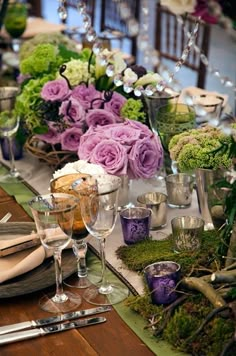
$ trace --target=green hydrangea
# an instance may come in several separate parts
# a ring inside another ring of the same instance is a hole
[[[192,171],[197,168],[203,168],[216,169],[221,167],[224,168],[229,168],[233,162],[229,157],[228,150],[222,150],[223,143],[230,144],[230,136],[225,135],[220,129],[209,126],[204,127],[190,130],[174,136],[170,141],[169,146],[169,150],[171,159],[176,161],[179,169],[182,172]]]
[[[145,123],[146,116],[143,108],[143,104],[141,100],[139,99],[135,99],[132,98],[128,99],[121,109],[121,116],[124,118],[129,118],[127,119],[139,121],[143,123]]]
[[[41,44],[37,46],[29,57],[20,62],[20,72],[23,74],[28,74],[34,77],[47,73],[51,72],[55,72],[58,67],[59,63],[62,62],[62,58],[58,57],[59,52],[57,47],[51,44]]]
[[[54,32],[52,33],[40,33],[28,40],[23,42],[20,48],[19,56],[20,62],[29,57],[37,46],[41,44],[49,43],[57,47],[57,46],[62,45],[71,51],[76,51],[76,42],[65,35],[59,32]]]
[[[37,127],[42,127],[41,118],[36,115],[37,110],[36,109],[39,103],[40,99],[40,93],[43,86],[48,81],[53,79],[53,75],[45,75],[44,77],[36,79],[31,79],[25,84],[23,89],[19,95],[17,96],[15,108],[16,113],[20,115],[22,119],[21,121],[24,126],[26,126],[26,130],[30,132],[34,132]]]
[[[66,69],[63,73],[63,74],[69,81],[72,86],[75,86],[82,82],[88,82],[93,83],[94,81],[94,76],[93,78],[94,72],[94,67],[95,66],[91,65],[89,70],[88,65],[88,63],[81,60],[76,60],[72,59],[72,60],[66,63]],[[57,74],[57,78],[61,77],[60,76],[59,71]]]

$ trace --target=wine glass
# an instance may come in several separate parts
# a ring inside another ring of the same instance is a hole
[[[0,176],[0,182],[11,183],[16,183],[27,179],[31,176],[30,172],[20,172],[15,166],[15,162],[13,150],[13,140],[18,130],[20,122],[20,117],[14,113],[14,109],[16,96],[19,89],[16,87],[2,87],[0,90],[0,137],[8,139],[7,140],[9,151],[10,169],[9,173]]]
[[[91,283],[88,277],[88,271],[86,263],[87,245],[85,238],[88,234],[87,230],[83,222],[81,214],[80,204],[78,204],[75,210],[73,228],[73,232],[72,237],[73,243],[72,248],[74,253],[77,260],[77,273],[78,279],[68,280],[63,283],[70,287],[85,288],[92,284]],[[78,193],[77,190],[82,188],[83,184],[85,178],[90,176],[88,174],[78,173],[73,173],[60,176],[54,179],[50,183],[50,189],[52,193],[64,193],[71,194],[78,197]],[[77,182],[75,185],[76,189],[72,188],[72,184],[76,181]],[[101,276],[97,276],[97,280],[99,281]]]
[[[52,295],[47,295],[42,297],[39,302],[40,307],[44,310],[52,313],[65,312],[72,310],[79,306],[81,303],[81,297],[68,292],[63,291],[61,259],[62,250],[66,248],[71,242],[74,214],[78,201],[74,196],[68,194],[58,193],[38,196],[32,199],[29,203],[36,226],[38,235],[39,235],[41,242],[45,249],[53,253],[55,264],[56,288],[56,293]]]
[[[79,190],[79,194],[82,218],[87,229],[91,235],[99,240],[102,269],[102,277],[101,282],[95,285],[92,285],[86,289],[83,295],[84,299],[88,302],[95,305],[110,305],[118,303],[125,299],[129,295],[129,290],[124,285],[117,283],[110,283],[107,279],[106,270],[105,247],[106,238],[110,235],[114,228],[117,216],[118,200],[118,191],[122,180],[114,175],[98,175],[91,177],[85,179],[85,185],[84,189]]]
[[[27,24],[27,5],[24,1],[20,0],[22,1],[17,1],[8,4],[7,10],[4,21],[4,25],[5,29],[12,39],[12,48],[14,52],[19,52],[19,49],[21,41],[20,38],[24,32],[26,28]]]

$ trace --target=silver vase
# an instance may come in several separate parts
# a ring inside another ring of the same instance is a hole
[[[224,214],[224,204],[225,198],[228,192],[216,186],[216,183],[223,179],[226,171],[219,169],[215,170],[209,169],[197,168],[195,171],[197,196],[198,198],[199,210],[205,222],[205,230],[217,229],[225,223],[226,218]]]

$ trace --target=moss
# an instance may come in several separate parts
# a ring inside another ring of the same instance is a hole
[[[120,246],[116,252],[117,256],[124,262],[129,269],[136,271],[141,271],[149,264],[160,261],[167,260],[172,260],[180,263],[184,274],[189,273],[193,265],[201,265],[210,268],[211,264],[216,262],[219,264],[220,262],[216,252],[220,239],[219,234],[215,231],[207,231],[203,233],[201,248],[198,252],[186,252],[177,254],[172,250],[171,235],[165,240],[160,241],[150,240],[143,241],[134,245],[128,246]]]
[[[233,336],[234,332],[234,321],[228,318],[224,319],[218,315],[213,318],[193,340],[188,340],[200,326],[212,309],[210,302],[200,293],[193,292],[182,305],[176,307],[162,334],[157,337],[165,340],[178,350],[190,353],[195,356],[217,356],[221,354],[223,348]],[[145,266],[151,263],[162,260],[173,260],[181,264],[182,275],[193,272],[193,267],[201,267],[209,269],[214,268],[221,267],[221,262],[216,252],[220,239],[219,234],[215,231],[207,231],[203,233],[201,249],[195,253],[174,253],[171,248],[171,235],[168,239],[161,241],[146,241],[130,246],[122,246],[117,250],[117,254],[130,269],[137,271],[142,271]],[[148,325],[151,319],[159,322],[155,325],[158,331],[162,321],[167,318],[165,307],[161,305],[153,305],[150,296],[147,286],[145,286],[145,293],[141,296],[133,296],[127,299],[126,303],[131,309],[139,314],[146,320]],[[235,291],[233,287],[228,297],[231,301],[235,299]],[[194,270],[193,276],[200,276],[203,272]],[[236,350],[232,350],[227,356],[232,356],[236,354]],[[149,332],[154,332],[151,328]]]
[[[224,319],[218,316],[217,316],[205,326],[200,334],[198,335],[190,342],[188,340],[202,323],[212,308],[208,300],[201,295],[197,294],[187,299],[187,301],[176,309],[173,316],[169,321],[161,336],[159,336],[173,346],[176,350],[187,352],[195,356],[216,356],[220,355],[223,347],[232,337],[234,332],[234,322],[229,319]],[[146,318],[148,324],[153,315],[155,320],[164,320],[166,317],[164,307],[151,304],[149,295],[141,296],[131,297],[127,299],[126,304],[134,311],[141,315],[145,320]],[[231,356],[235,355],[235,350],[231,350],[233,352],[226,356]],[[157,329],[159,324],[156,324]]]

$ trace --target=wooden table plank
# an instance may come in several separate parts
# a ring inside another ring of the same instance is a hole
[[[138,337],[127,325],[120,317],[113,308],[111,312],[100,314],[108,319],[106,323],[85,328],[71,330],[38,338],[1,346],[0,353],[1,356],[7,356],[11,355],[18,356],[24,356],[30,354],[47,356],[58,355],[68,356],[75,355],[91,356],[95,355],[130,356],[131,354],[137,356],[150,356],[154,354]],[[52,314],[43,311],[39,308],[38,303],[39,298],[44,294],[48,292],[54,292],[55,286],[46,290],[18,297],[0,300],[0,325],[5,325],[18,322],[51,316]],[[13,214],[11,221],[31,221],[31,219],[17,203],[14,198],[10,197],[0,188],[0,207],[1,215],[9,211]],[[82,304],[78,309],[84,309],[93,307],[92,305],[83,300]],[[73,289],[73,291],[81,295],[84,290]]]

